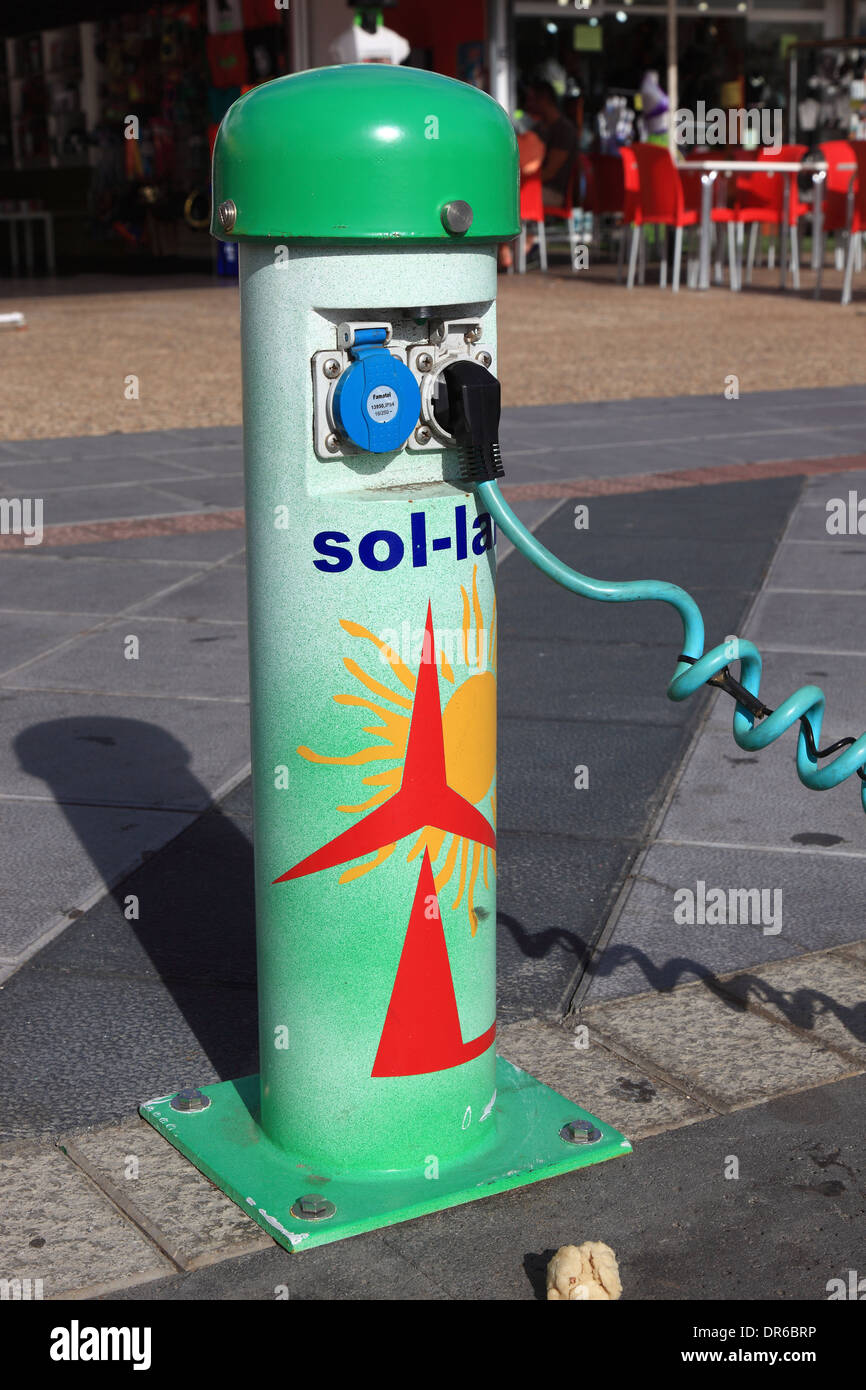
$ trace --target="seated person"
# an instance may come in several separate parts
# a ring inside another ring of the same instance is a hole
[[[577,128],[561,112],[555,90],[549,82],[539,81],[532,84],[527,91],[526,109],[535,121],[535,128],[545,145],[545,159],[541,169],[545,206],[565,207],[572,173],[578,157],[579,143]]]

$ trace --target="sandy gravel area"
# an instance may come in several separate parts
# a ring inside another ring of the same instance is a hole
[[[822,302],[811,299],[812,274],[804,273],[804,294],[776,293],[776,275],[757,271],[755,287],[737,296],[719,287],[705,293],[661,291],[655,283],[629,292],[614,283],[612,266],[590,272],[500,277],[500,367],[505,404],[514,405],[722,392],[728,375],[736,374],[742,391],[861,383],[866,373],[866,277],[859,275],[853,304],[844,309],[839,305],[839,275],[827,269]],[[0,291],[0,312],[20,308],[27,316],[26,331],[0,331],[0,438],[13,439],[233,424],[241,420],[237,287],[183,279],[141,281],[83,277],[48,286],[34,285]],[[129,376],[138,377],[139,399],[127,399]]]

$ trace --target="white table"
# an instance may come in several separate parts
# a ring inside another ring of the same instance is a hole
[[[34,249],[32,223],[40,220],[43,224],[44,232],[46,267],[50,275],[55,275],[55,256],[53,214],[44,210],[34,211],[6,212],[0,210],[0,222],[9,223],[9,234],[12,278],[17,277],[19,264],[18,225],[21,223],[24,237],[24,249],[25,263],[28,275],[32,275],[34,271]]]
[[[753,172],[778,173],[784,176],[782,224],[780,238],[780,288],[785,289],[787,274],[787,236],[792,179],[804,171],[811,172],[814,191],[813,216],[813,241],[820,245],[822,241],[823,217],[823,188],[829,165],[822,159],[809,159],[801,161],[763,160],[707,160],[678,162],[680,172],[700,172],[702,185],[699,289],[708,289],[710,285],[710,251],[713,186],[719,174],[727,175]],[[846,163],[838,166],[842,171],[856,171],[857,163]],[[820,295],[820,265],[814,294],[816,298]]]

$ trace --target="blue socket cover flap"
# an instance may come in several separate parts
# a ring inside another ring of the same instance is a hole
[[[335,423],[339,431],[360,448],[373,453],[391,452],[401,448],[417,424],[421,404],[419,388],[411,372],[383,346],[354,348],[356,360],[352,362],[336,383],[332,406]]]

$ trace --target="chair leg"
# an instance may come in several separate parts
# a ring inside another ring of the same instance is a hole
[[[574,271],[577,257],[577,233],[574,209],[571,209],[567,220],[570,260],[572,271]]]
[[[849,232],[848,239],[843,286],[841,301],[842,305],[850,304],[852,297],[852,283],[855,260],[855,247],[856,239],[854,235]]]
[[[659,283],[660,288],[664,289],[667,285],[668,263],[668,227],[666,226],[659,229],[661,233],[660,271]]]
[[[640,238],[640,229],[636,223],[631,226],[631,238],[629,260],[627,283],[627,288],[631,289],[634,287],[638,258]]]
[[[546,228],[543,218],[536,222],[537,238],[539,249],[539,258],[540,268],[542,272],[547,272],[548,268]]]
[[[526,273],[526,267],[527,253],[526,249],[527,241],[527,227],[525,222],[521,222],[521,228],[518,243],[518,250],[517,265],[518,273],[522,275]]]
[[[675,229],[673,268],[673,278],[672,291],[676,294],[679,290],[680,283],[683,231],[682,227],[678,226]]]
[[[793,287],[796,291],[800,289],[799,243],[798,227],[792,224],[790,228],[791,261],[792,281]]]
[[[715,251],[715,267],[714,274],[716,286],[723,284],[723,270],[722,247],[721,239],[718,233],[718,228],[716,224],[713,224],[711,229],[712,241]]]
[[[647,239],[645,226],[641,226],[639,230],[639,260],[638,281],[641,286],[645,285],[646,273],[646,243]]]
[[[863,240],[862,235],[858,233],[855,238],[856,251],[855,254],[855,269],[859,274],[863,269]]]
[[[776,249],[775,238],[771,235],[768,245],[767,258],[767,267],[771,272],[775,267],[775,257]]]
[[[752,280],[756,251],[759,228],[759,224],[755,222],[751,226],[749,236],[749,241],[746,265],[746,283],[751,284]]]
[[[628,238],[629,229],[625,223],[623,223],[620,232],[617,260],[617,283],[621,284],[625,258],[625,252],[626,242]]]
[[[729,270],[729,281],[730,289],[735,292],[739,290],[740,286],[738,267],[738,254],[736,242],[736,226],[731,221],[728,225],[728,248]]]

